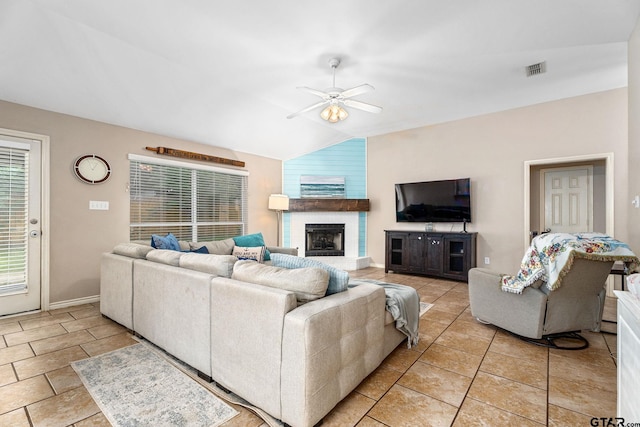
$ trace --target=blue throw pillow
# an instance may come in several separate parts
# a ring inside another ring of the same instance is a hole
[[[349,281],[349,274],[345,271],[312,259],[285,254],[275,253],[271,256],[272,266],[286,268],[290,269],[312,267],[317,267],[326,270],[329,274],[329,284],[325,295],[329,295],[347,290]]]
[[[233,237],[234,242],[235,246],[244,247],[255,247],[266,246],[263,237],[262,233],[256,233],[247,235]],[[265,250],[264,261],[270,260],[270,252],[267,250]]]
[[[196,253],[205,254],[209,254],[208,248],[205,246],[201,246],[201,247],[194,250],[187,250],[181,252]]]
[[[163,249],[180,251],[181,249],[178,241],[176,237],[172,233],[168,233],[167,236],[162,236],[153,234],[151,237],[151,246],[156,249]]]

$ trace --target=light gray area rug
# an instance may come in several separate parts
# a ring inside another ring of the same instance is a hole
[[[420,302],[420,308],[419,315],[420,317],[426,313],[429,309],[433,307],[433,304],[422,302]]]
[[[239,413],[148,346],[141,343],[87,359],[71,363],[89,392],[111,424],[117,427],[132,426],[219,426]]]

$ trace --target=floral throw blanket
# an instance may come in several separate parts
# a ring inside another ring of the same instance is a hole
[[[604,261],[622,261],[627,263],[631,272],[636,271],[640,263],[638,258],[625,243],[616,240],[607,235],[598,233],[580,233],[576,234],[558,233],[538,235],[533,240],[522,261],[519,272],[514,276],[502,276],[501,285],[503,291],[521,294],[525,287],[529,286],[539,279],[543,280],[550,291],[560,287],[562,279],[569,269],[576,257]]]

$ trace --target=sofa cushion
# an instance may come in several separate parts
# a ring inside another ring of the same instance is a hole
[[[190,242],[189,244],[191,250],[195,250],[203,247],[207,248],[209,254],[224,255],[231,255],[235,244],[232,238],[222,240],[207,242]]]
[[[122,243],[115,246],[112,252],[115,254],[124,256],[132,258],[144,259],[149,251],[153,250],[152,246],[134,243]]]
[[[239,261],[234,264],[232,279],[290,291],[295,293],[299,305],[314,300],[321,298],[325,295],[329,279],[329,275],[327,271],[323,269],[314,267],[294,269],[289,269],[262,264],[251,261]]]
[[[151,237],[151,246],[155,249],[160,249],[180,251],[181,249],[180,244],[177,239],[172,233],[169,233],[165,236],[161,236],[154,233]]]
[[[179,262],[180,267],[224,277],[230,278],[232,274],[234,265],[237,261],[237,257],[230,255],[223,255],[190,253],[186,253],[180,257]]]
[[[312,259],[277,253],[273,253],[271,256],[272,266],[294,269],[308,267],[315,267],[325,269],[329,274],[329,281],[326,295],[329,295],[347,290],[349,279],[349,274],[345,271]]]
[[[183,254],[182,252],[173,250],[155,249],[148,252],[146,256],[147,260],[164,264],[175,266],[179,266],[179,262],[180,258]]]
[[[236,246],[247,247],[253,247],[266,246],[263,237],[262,233],[256,233],[252,234],[233,237]],[[270,260],[270,253],[266,249],[264,259],[266,261]]]
[[[234,256],[239,260],[251,260],[263,263],[265,259],[265,255],[266,249],[264,246],[256,247],[246,247],[234,246],[232,254]]]

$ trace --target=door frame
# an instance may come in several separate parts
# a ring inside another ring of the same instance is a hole
[[[605,233],[612,237],[614,230],[614,152],[606,153],[565,157],[524,161],[524,215],[523,246],[525,251],[529,248],[531,239],[529,234],[530,228],[531,210],[531,169],[535,166],[551,166],[570,163],[597,161],[605,161]]]
[[[49,273],[50,269],[50,168],[50,137],[46,135],[32,133],[3,128],[0,128],[0,134],[9,136],[38,141],[40,142],[41,156],[41,163],[40,167],[41,177],[41,195],[40,199],[41,209],[40,223],[41,229],[40,277],[41,281],[40,300],[40,311],[49,311],[50,287]]]

